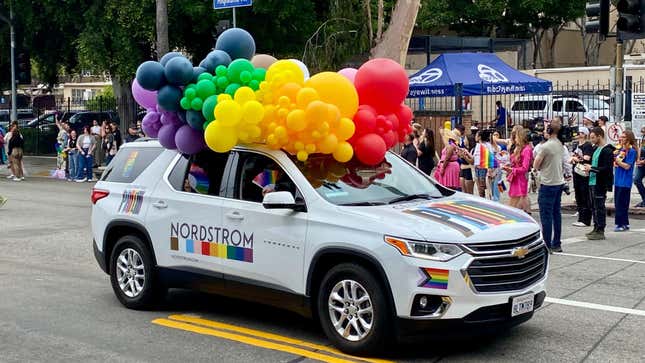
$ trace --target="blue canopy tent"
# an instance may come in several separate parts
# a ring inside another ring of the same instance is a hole
[[[506,64],[493,53],[447,53],[440,56],[427,66],[410,77],[408,98],[467,96],[506,94],[539,94],[550,93],[552,89],[552,83],[523,73]]]

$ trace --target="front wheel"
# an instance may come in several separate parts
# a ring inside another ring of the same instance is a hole
[[[345,263],[333,267],[322,280],[317,300],[318,314],[321,325],[328,338],[341,350],[350,354],[372,354],[384,348],[383,346],[387,339],[391,317],[391,313],[381,285],[368,270],[357,264]]]

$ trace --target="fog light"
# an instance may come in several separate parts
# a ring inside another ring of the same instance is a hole
[[[419,300],[419,305],[421,309],[425,309],[427,307],[428,301],[426,296],[422,296]]]
[[[431,295],[420,294],[415,296],[413,302],[411,312],[411,316],[439,316],[445,312],[445,311],[451,303],[450,297]]]

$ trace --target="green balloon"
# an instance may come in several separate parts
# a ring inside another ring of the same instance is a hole
[[[229,94],[232,97],[234,97],[235,93],[241,86],[240,84],[236,83],[232,83],[228,85],[225,90],[225,93]]]
[[[206,120],[207,121],[212,121],[214,118],[214,110],[217,104],[217,97],[218,96],[214,95],[205,99],[203,103],[202,110],[202,114]]]
[[[217,78],[217,86],[221,89],[227,89],[225,88],[229,85],[229,81],[227,77],[225,76],[221,76]]]
[[[246,59],[241,58],[235,60],[229,64],[228,69],[227,77],[234,83],[242,83],[241,74],[246,71],[252,74],[254,70],[254,66],[250,61]]]
[[[259,89],[260,83],[259,81],[255,80],[251,80],[248,84],[249,87],[255,91],[257,91]]]
[[[215,72],[218,77],[222,77],[227,75],[228,71],[226,66],[222,65],[220,65],[216,68]]]
[[[184,96],[189,100],[191,100],[195,98],[197,94],[194,88],[187,88],[184,92]]]
[[[191,107],[191,101],[186,97],[182,97],[180,101],[180,106],[185,110],[189,110]]]
[[[216,89],[215,85],[212,81],[208,80],[202,80],[197,83],[197,92],[196,92],[199,98],[204,99],[208,98],[210,96],[215,94]]]
[[[256,80],[260,82],[265,80],[266,74],[266,70],[262,68],[257,68],[253,71],[252,75],[254,80]]]
[[[185,87],[185,90],[190,89],[196,89],[196,85],[193,83],[189,84]]]
[[[211,122],[213,122],[213,120],[206,120],[208,121],[204,122],[203,127],[204,130],[206,130],[206,129]]]
[[[197,82],[204,80],[212,80],[213,78],[213,77],[210,73],[206,72],[204,72],[199,75],[197,79],[199,81]]]
[[[191,104],[190,105],[193,110],[197,111],[201,111],[203,104],[203,102],[201,98],[194,98],[191,102]]]
[[[243,71],[240,75],[240,79],[242,83],[246,84],[252,80],[252,76],[251,72],[245,71]]]

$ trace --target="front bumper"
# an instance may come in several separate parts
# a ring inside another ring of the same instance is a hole
[[[107,274],[109,274],[109,272],[107,269],[107,264],[106,262],[104,253],[98,249],[95,239],[92,242],[94,256],[100,268]]]

